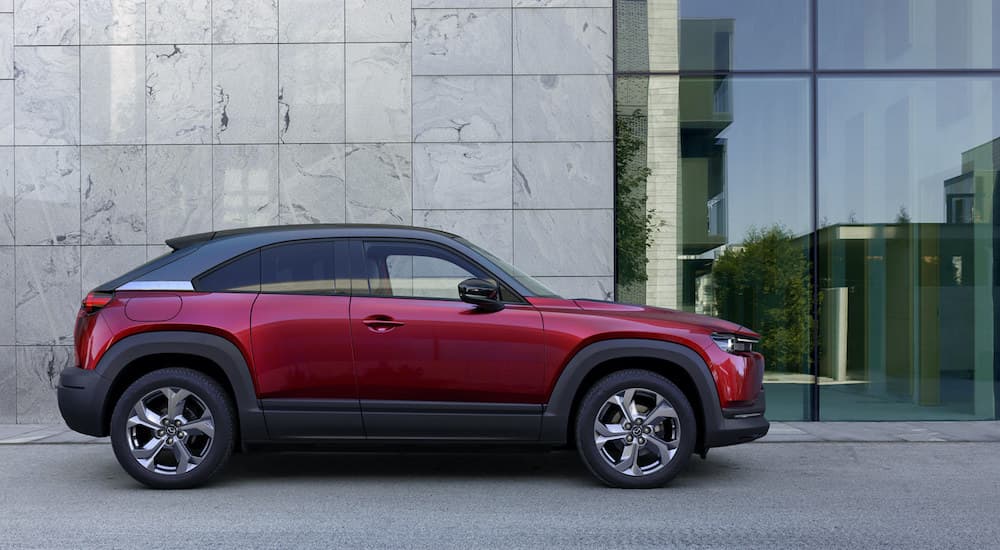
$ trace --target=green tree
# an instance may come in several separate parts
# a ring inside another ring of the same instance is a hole
[[[809,274],[809,263],[801,245],[796,243],[792,233],[780,225],[765,229],[751,229],[741,245],[727,248],[716,260],[713,269],[716,302],[720,316],[754,329],[762,335],[761,350],[767,359],[770,369],[800,373],[809,353],[812,329],[811,300],[812,290]]]
[[[615,200],[616,204],[617,276],[619,285],[626,286],[647,281],[646,267],[647,261],[646,250],[653,244],[653,237],[660,224],[655,221],[655,211],[647,208],[646,183],[651,171],[645,164],[645,142],[635,129],[644,127],[645,119],[637,109],[630,115],[620,115],[616,117],[616,129],[615,152],[617,187]]]

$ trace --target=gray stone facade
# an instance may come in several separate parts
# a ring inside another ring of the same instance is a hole
[[[612,69],[612,0],[0,0],[0,423],[58,421],[53,389],[59,370],[73,363],[72,328],[80,297],[91,287],[164,251],[163,239],[183,234],[250,225],[347,221],[410,224],[441,228],[467,236],[568,295],[607,298],[612,291],[613,246]]]

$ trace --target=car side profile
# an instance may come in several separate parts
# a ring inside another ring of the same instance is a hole
[[[401,226],[311,225],[239,229],[188,236],[167,241],[173,251],[92,290],[81,304],[75,327],[76,365],[62,371],[58,387],[59,408],[68,426],[83,435],[110,436],[114,453],[127,474],[153,488],[189,488],[205,483],[223,467],[232,453],[268,445],[471,444],[495,443],[555,447],[575,446],[590,471],[606,485],[625,488],[658,488],[677,476],[693,453],[761,438],[768,430],[762,381],[765,359],[754,350],[759,335],[739,325],[708,317],[664,309],[559,297],[540,283],[465,239],[445,232]]]

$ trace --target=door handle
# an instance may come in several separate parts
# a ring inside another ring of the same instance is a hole
[[[385,333],[393,329],[404,325],[405,323],[395,320],[387,316],[371,316],[361,321],[372,331],[378,333]]]

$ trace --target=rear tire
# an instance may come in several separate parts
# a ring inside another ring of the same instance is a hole
[[[641,489],[661,487],[674,478],[688,463],[697,439],[697,422],[689,401],[681,390],[666,378],[648,370],[630,369],[613,373],[597,381],[584,396],[577,411],[575,435],[577,448],[586,466],[600,480],[607,485],[618,488]]]
[[[116,457],[125,471],[139,482],[156,489],[186,489],[204,484],[221,470],[232,453],[235,439],[235,412],[229,396],[219,383],[201,372],[183,368],[166,368],[145,375],[129,386],[116,403],[111,420],[111,442]]]

